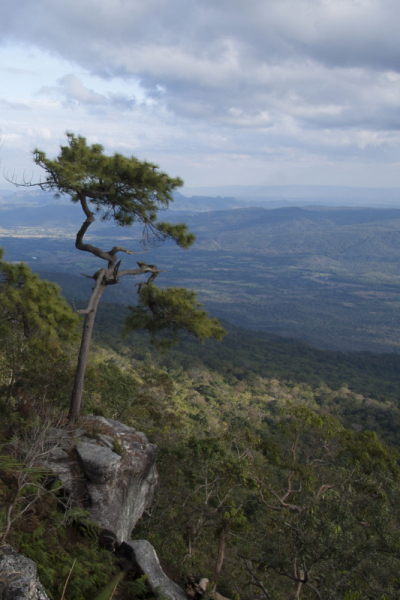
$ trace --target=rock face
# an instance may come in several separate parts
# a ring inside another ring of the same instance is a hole
[[[140,575],[147,574],[147,581],[152,591],[156,597],[165,598],[169,600],[188,600],[185,592],[163,572],[156,553],[153,546],[146,540],[136,540],[121,544],[118,554],[122,554],[132,564],[132,568]]]
[[[129,539],[132,530],[146,508],[152,501],[158,480],[158,476],[155,464],[157,453],[157,446],[149,444],[145,435],[115,420],[96,416],[88,416],[82,429],[71,432],[54,428],[48,445],[52,446],[45,464],[60,480],[67,494],[74,503],[84,507],[90,512],[91,518],[120,543]]]
[[[37,577],[37,571],[36,564],[31,560],[19,554],[9,545],[0,546],[0,598],[3,600],[49,600]]]

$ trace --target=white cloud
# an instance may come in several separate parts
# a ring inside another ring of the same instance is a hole
[[[104,94],[99,93],[85,86],[80,78],[73,74],[67,74],[57,80],[58,86],[45,86],[40,89],[38,95],[45,95],[62,98],[66,105],[72,107],[78,106],[95,107],[108,107],[117,108],[120,110],[132,110],[136,103],[135,97],[128,97],[124,94],[112,92],[108,92]]]
[[[25,104],[17,102],[10,102],[3,98],[0,98],[0,108],[4,109],[13,110],[29,110],[29,106]]]
[[[68,100],[76,101],[83,104],[96,105],[103,105],[107,103],[107,100],[105,96],[85,87],[80,79],[76,76],[72,74],[69,74],[62,77],[58,82],[63,93]]]
[[[4,67],[0,67],[0,72],[5,72],[14,74],[27,75],[34,75],[38,74],[34,71],[12,67],[6,67],[2,66]]]

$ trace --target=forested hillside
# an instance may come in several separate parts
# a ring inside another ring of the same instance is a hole
[[[217,578],[219,592],[233,599],[251,596],[264,599],[263,587],[273,599],[289,597],[302,578],[290,579],[299,556],[307,556],[307,585],[303,582],[301,598],[315,598],[314,587],[325,597],[351,598],[351,593],[362,593],[370,587],[398,594],[398,581],[390,575],[397,569],[398,524],[398,477],[397,454],[365,429],[375,429],[386,442],[398,444],[399,411],[394,396],[377,391],[390,381],[397,390],[398,365],[390,365],[369,354],[367,392],[362,393],[362,367],[354,356],[344,369],[354,385],[338,385],[346,355],[319,352],[300,343],[254,335],[246,339],[244,331],[232,327],[220,349],[214,344],[197,347],[189,341],[165,355],[154,352],[142,334],[122,340],[114,333],[122,315],[110,320],[111,307],[105,306],[99,317],[96,341],[88,368],[83,404],[85,413],[103,414],[144,431],[159,448],[160,485],[157,499],[132,535],[152,541],[168,573],[183,585],[190,574]],[[9,345],[2,348],[2,398],[4,457],[8,462],[7,472],[3,466],[1,492],[5,509],[18,479],[11,461],[22,456],[21,442],[33,441],[41,427],[59,421],[68,406],[76,353],[73,344],[53,340],[48,350],[42,335],[25,340],[15,327]],[[89,599],[118,574],[118,564],[95,544],[97,533],[81,513],[72,513],[66,521],[57,507],[57,497],[50,496],[31,506],[28,520],[18,516],[18,506],[11,511],[15,521],[6,539],[38,563],[40,578],[53,598],[59,598],[74,559],[78,567],[73,570],[66,599]],[[120,584],[118,599],[149,598],[145,583],[128,577]],[[9,369],[17,369],[10,399]],[[352,573],[342,582],[337,571]],[[222,551],[222,572],[215,569]],[[323,380],[331,371],[332,385]],[[10,443],[10,431],[19,436]],[[376,379],[371,375],[375,359]]]
[[[137,159],[102,157],[102,148],[69,134],[69,147],[62,147],[63,161],[50,161],[37,150],[37,159],[48,169],[50,189],[66,186],[85,214],[77,220],[69,205],[46,206],[40,197],[17,226],[13,209],[2,210],[7,261],[0,259],[0,436],[0,538],[34,561],[49,597],[55,600],[151,600],[160,596],[121,558],[119,542],[107,551],[106,532],[89,516],[89,498],[71,504],[66,487],[47,469],[43,457],[54,451],[71,458],[80,446],[50,447],[51,431],[69,431],[84,435],[89,414],[112,419],[143,433],[158,447],[159,486],[155,497],[132,532],[132,538],[151,541],[168,576],[181,585],[200,578],[210,579],[210,598],[214,589],[231,600],[365,600],[385,600],[399,595],[400,500],[399,437],[400,358],[398,354],[350,353],[328,348],[398,349],[398,226],[400,210],[293,208],[272,210],[242,209],[186,215],[188,224],[198,235],[198,251],[183,252],[195,241],[188,227],[173,216],[171,223],[156,222],[156,203],[168,205],[171,190],[179,184],[145,162],[143,179],[154,178],[154,196],[128,189],[124,202],[115,192],[115,168],[122,177],[137,177]],[[105,223],[85,243],[82,238],[95,220],[86,200],[86,195],[123,227],[137,220],[144,228],[144,239],[135,225],[118,243],[142,245],[148,251],[136,268],[122,269],[116,253],[134,253],[110,240],[118,229]],[[79,178],[87,179],[85,169],[68,170],[68,160],[88,154],[93,172],[83,191]],[[192,291],[176,287],[184,284],[199,290],[212,314],[229,318],[222,326],[205,312]],[[128,452],[118,438],[108,437],[108,450],[117,462]],[[109,197],[104,192],[105,181],[96,174],[104,160],[111,165]],[[62,285],[68,303],[57,286],[38,278],[23,260]],[[97,315],[88,363],[81,355],[89,349],[93,315]],[[106,300],[93,308],[95,295],[102,285]],[[91,432],[95,444],[108,435],[101,428]],[[136,276],[130,285],[119,281],[124,275]],[[79,403],[75,403],[78,371],[80,376]],[[152,248],[152,240],[164,244],[162,250]],[[78,325],[76,309],[84,315],[84,322]],[[301,340],[316,340],[323,350]],[[231,323],[256,327],[254,332]],[[75,250],[71,239],[78,226]],[[79,468],[73,477],[84,478]]]
[[[160,486],[157,501],[132,534],[152,541],[167,572],[183,585],[190,573],[216,578],[220,592],[231,598],[247,597],[249,584],[254,597],[265,597],[264,588],[272,598],[288,597],[303,578],[289,579],[298,556],[308,555],[307,580],[300,597],[314,598],[314,586],[327,599],[337,589],[341,597],[370,588],[398,591],[397,581],[389,576],[397,566],[397,468],[397,454],[367,430],[375,430],[386,443],[398,445],[399,409],[398,357],[367,353],[358,355],[319,351],[303,343],[227,326],[228,334],[224,342],[199,346],[187,339],[165,355],[154,352],[145,336],[138,332],[123,340],[118,334],[124,315],[117,307],[104,305],[99,315],[96,338],[88,369],[83,403],[85,412],[112,417],[145,432],[159,447]],[[59,598],[74,560],[79,564],[70,577],[68,600],[89,599],[118,574],[118,566],[110,555],[96,547],[97,534],[83,513],[72,513],[66,521],[57,507],[57,496],[49,494],[36,503],[18,490],[17,460],[23,457],[23,444],[33,443],[42,428],[58,421],[68,406],[77,349],[73,342],[43,331],[27,338],[19,321],[12,321],[12,328],[3,319],[1,365],[3,460],[0,489],[5,510],[16,492],[21,504],[12,507],[13,526],[7,533],[7,540],[38,563],[40,577],[52,597]],[[119,599],[148,598],[144,582],[127,577],[119,586]],[[335,574],[337,570],[353,572],[343,583]],[[28,521],[21,512],[26,501],[30,507]],[[3,531],[7,530],[6,511],[2,512]],[[329,566],[322,558],[327,551],[330,557]],[[2,301],[9,314],[14,309]],[[222,555],[222,569],[215,568]]]

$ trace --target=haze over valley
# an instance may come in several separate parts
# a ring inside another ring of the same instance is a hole
[[[253,207],[233,197],[186,197],[178,193],[170,211],[170,220],[178,222],[184,220],[197,237],[196,245],[186,252],[168,245],[159,250],[149,250],[145,259],[166,271],[158,279],[162,286],[185,285],[198,291],[201,300],[212,314],[244,327],[302,339],[320,348],[352,351],[400,352],[400,323],[398,318],[400,283],[400,208],[395,208],[396,192],[390,191],[374,200],[374,190],[364,190],[364,197],[369,197],[372,207],[332,206],[335,189],[325,188],[325,200],[303,200],[301,205],[267,209],[268,200]],[[82,301],[91,284],[79,274],[94,271],[97,260],[76,250],[73,241],[82,219],[80,212],[66,197],[56,202],[51,194],[38,193],[34,194],[19,189],[14,196],[5,197],[1,206],[0,244],[5,246],[8,260],[24,260],[35,270],[60,284],[69,300]],[[115,240],[140,252],[141,231],[137,228],[122,229],[98,219],[88,235],[95,240],[98,235],[114,244]],[[135,302],[136,295],[134,286],[125,281],[123,286],[109,290],[104,300],[127,304]],[[353,196],[346,195],[348,204],[361,194],[357,189]],[[394,207],[380,208],[390,197]],[[124,263],[134,263],[133,259],[124,256]],[[305,196],[298,187],[298,196]]]

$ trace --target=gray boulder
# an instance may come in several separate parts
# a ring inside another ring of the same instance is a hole
[[[19,554],[9,544],[4,544],[0,549],[0,598],[3,600],[49,600],[49,599],[37,577],[37,571],[36,564],[31,560]]]
[[[146,574],[149,586],[156,597],[165,598],[169,600],[188,600],[185,592],[176,583],[169,579],[162,569],[158,558],[154,548],[147,540],[136,540],[123,543],[119,550],[132,564],[133,569],[140,575]]]
[[[119,543],[129,538],[133,528],[151,502],[158,482],[158,475],[155,464],[157,453],[157,447],[149,442],[144,434],[115,420],[97,416],[87,416],[81,430],[70,431],[54,429],[49,444],[51,448],[45,466],[59,478],[70,501],[87,509],[95,522]]]

